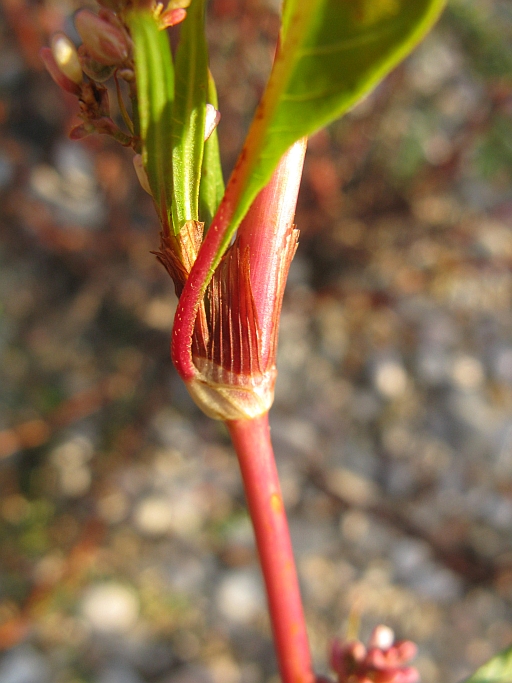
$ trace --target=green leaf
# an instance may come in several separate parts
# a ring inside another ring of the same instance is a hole
[[[236,206],[211,271],[216,267],[232,236],[257,194],[268,182],[281,156],[295,141],[314,132],[339,117],[370,91],[408,54],[430,29],[444,6],[446,0],[306,0],[285,0],[280,45],[270,79],[250,130],[241,159],[233,177],[233,200]]]
[[[187,16],[181,27],[180,40],[176,55],[176,72],[175,101],[173,111],[172,146],[174,198],[173,211],[174,232],[177,234],[187,220],[200,220],[198,207],[204,144],[205,114],[208,83],[208,60],[204,26],[204,0],[193,0],[187,11]]]
[[[216,212],[224,193],[224,184],[219,149],[217,130],[215,129],[204,145],[204,151],[201,175],[200,193],[199,197],[200,211],[200,218],[205,224],[205,229],[208,228]],[[208,79],[208,90],[207,101],[218,110],[218,103],[217,94],[213,78],[209,72]]]
[[[169,227],[172,204],[171,118],[174,95],[174,72],[168,37],[166,31],[161,31],[153,14],[146,10],[140,9],[127,12],[126,20],[134,44],[135,70],[137,82],[137,111],[142,147],[142,156],[154,200],[163,225]]]
[[[476,671],[473,675],[466,679],[463,683],[512,683],[512,645],[491,659]]]

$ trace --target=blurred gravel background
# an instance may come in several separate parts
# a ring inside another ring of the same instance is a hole
[[[381,621],[418,643],[422,683],[455,683],[512,640],[512,7],[508,0],[454,0],[437,28],[411,58],[345,119],[311,139],[297,218],[302,240],[290,276],[281,325],[278,381],[272,429],[290,519],[317,670],[324,672],[329,639],[343,633],[351,610],[360,614],[363,638]],[[102,138],[72,144],[66,137],[76,110],[42,70],[36,52],[54,30],[72,31],[73,0],[2,0],[0,54],[0,358],[0,683],[277,683],[260,577],[235,459],[223,426],[204,417],[190,400],[171,365],[168,350],[175,301],[172,284],[150,251],[158,247],[158,231],[150,200],[137,184],[129,153]],[[211,0],[208,30],[223,116],[220,131],[226,174],[232,166],[269,69],[278,26],[277,0]]]

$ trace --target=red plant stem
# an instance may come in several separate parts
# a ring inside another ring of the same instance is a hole
[[[227,423],[240,465],[248,505],[252,520],[263,574],[265,582],[278,662],[283,683],[313,683],[314,679],[304,616],[288,526],[271,442],[267,414],[251,420],[238,420]]]

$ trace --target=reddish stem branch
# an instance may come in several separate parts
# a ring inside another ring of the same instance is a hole
[[[278,662],[283,683],[313,683],[314,679],[303,611],[289,531],[270,439],[268,414],[255,419],[234,421],[227,423],[239,461],[247,500],[252,520],[263,574],[265,582]]]
[[[199,306],[210,278],[211,268],[229,226],[238,194],[240,183],[237,177],[235,168],[228,184],[223,198],[206,236],[180,297],[174,320],[171,343],[171,356],[177,370],[181,377],[185,382],[194,378],[196,371],[192,358],[192,341],[195,323]]]

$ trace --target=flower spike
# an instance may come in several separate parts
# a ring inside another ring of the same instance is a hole
[[[419,674],[416,668],[406,665],[415,656],[417,651],[416,645],[410,641],[395,641],[393,631],[385,626],[379,625],[374,630],[370,638],[367,649],[359,640],[347,641],[336,641],[332,644],[331,653],[331,666],[337,675],[338,683],[417,683],[419,679]]]

